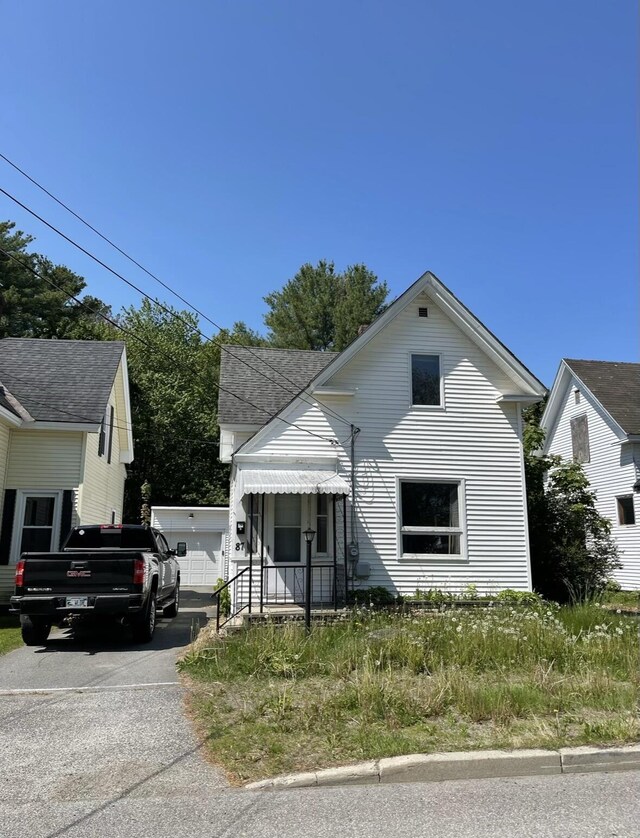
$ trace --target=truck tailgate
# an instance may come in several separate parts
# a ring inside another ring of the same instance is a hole
[[[22,589],[23,594],[51,592],[64,594],[83,593],[93,593],[130,592],[134,590],[133,577],[135,560],[143,557],[140,552],[107,551],[101,552],[86,552],[79,551],[44,554],[25,554],[24,577]]]

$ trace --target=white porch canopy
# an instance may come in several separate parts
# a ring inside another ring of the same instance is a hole
[[[239,497],[251,494],[328,494],[349,495],[349,485],[345,480],[334,472],[330,472],[326,470],[287,470],[251,469],[239,469],[238,474],[238,481]]]

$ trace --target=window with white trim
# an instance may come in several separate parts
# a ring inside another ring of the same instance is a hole
[[[52,548],[55,523],[56,501],[56,495],[29,494],[24,497],[24,508],[20,540],[20,553],[27,552],[49,552]]]
[[[401,541],[401,554],[408,557],[437,555],[462,556],[463,545],[462,486],[460,481],[417,481],[404,479],[400,481],[399,494],[400,533]]]
[[[635,519],[634,500],[633,495],[629,495],[616,498],[618,515],[618,523],[623,526],[635,525]]]
[[[442,406],[442,394],[440,360],[440,355],[431,355],[411,354],[411,363],[412,406]]]

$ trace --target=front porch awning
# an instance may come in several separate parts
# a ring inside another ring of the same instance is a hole
[[[326,494],[349,495],[349,485],[345,480],[334,472],[323,470],[296,470],[240,469],[238,473],[238,480],[239,496],[254,494]]]

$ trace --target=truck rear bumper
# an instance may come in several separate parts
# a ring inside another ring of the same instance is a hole
[[[95,594],[87,596],[87,607],[67,607],[67,596],[12,596],[10,602],[10,610],[15,613],[33,616],[50,616],[55,619],[61,619],[66,616],[83,614],[108,615],[119,615],[138,612],[143,608],[143,598],[141,594]]]

